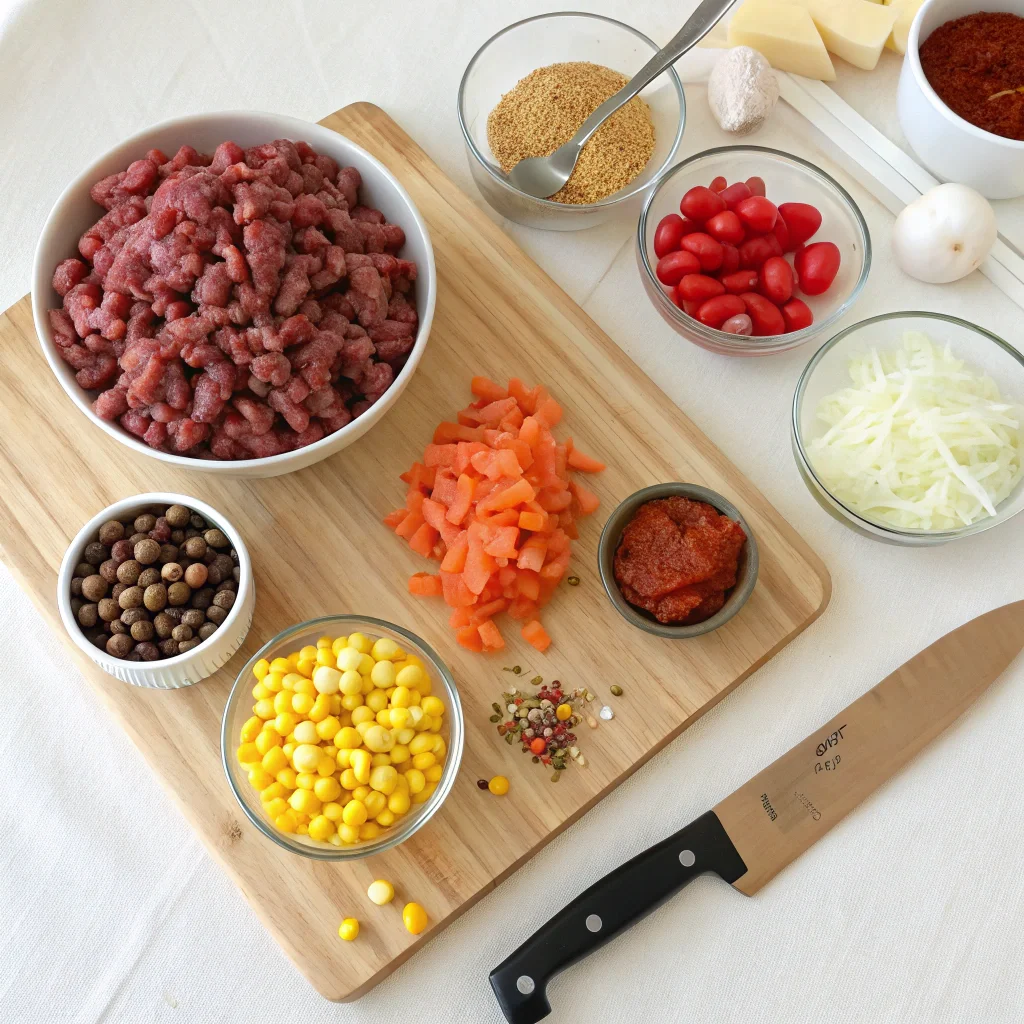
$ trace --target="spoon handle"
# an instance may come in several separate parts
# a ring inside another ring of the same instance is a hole
[[[604,102],[585,120],[571,141],[581,148],[602,123],[620,107],[631,99],[704,37],[731,7],[734,0],[703,0],[681,29],[666,46],[651,58],[622,89]]]

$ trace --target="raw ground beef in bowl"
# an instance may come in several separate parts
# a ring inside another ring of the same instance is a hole
[[[210,146],[211,125],[200,135],[208,146],[117,150],[127,156],[113,173],[79,178],[78,223],[88,225],[75,242],[49,245],[53,288],[42,310],[34,294],[35,318],[46,317],[44,348],[70,395],[122,441],[126,432],[158,457],[201,468],[252,466],[255,459],[287,464],[272,473],[306,465],[347,444],[324,441],[351,424],[354,440],[390,405],[408,376],[388,395],[417,344],[421,326],[423,273],[433,271],[425,229],[403,191],[400,195],[416,220],[410,224],[400,205],[393,223],[372,201],[379,195],[396,215],[386,187],[402,190],[381,166],[348,141],[312,125],[310,134],[330,135],[363,158],[363,173],[334,148],[283,138],[244,147],[228,140]],[[41,240],[35,277],[39,289],[44,245]],[[390,181],[372,180],[377,167]],[[50,216],[56,220],[67,192]]]

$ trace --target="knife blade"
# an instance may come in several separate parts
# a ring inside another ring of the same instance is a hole
[[[579,895],[490,973],[490,983],[509,1024],[535,1024],[550,1013],[545,986],[554,975],[598,948],[663,903],[700,873],[714,872],[745,895],[752,895],[820,838],[962,714],[1010,664],[1024,647],[1024,601],[1017,601],[980,615],[934,642],[694,822],[620,866]]]

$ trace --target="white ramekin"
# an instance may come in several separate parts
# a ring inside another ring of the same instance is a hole
[[[249,553],[239,533],[223,515],[204,502],[190,496],[167,492],[153,492],[133,496],[114,503],[101,511],[82,527],[69,546],[61,563],[57,584],[57,601],[62,621],[73,642],[98,666],[121,681],[146,688],[171,689],[192,685],[213,674],[229,660],[242,644],[250,628],[255,604],[255,587]],[[153,510],[153,506],[167,506],[178,503],[198,513],[226,534],[239,559],[240,577],[236,599],[225,620],[212,636],[185,654],[150,662],[134,662],[115,658],[90,643],[72,613],[70,587],[74,568],[81,560],[86,546],[95,539],[100,526],[106,521]]]
[[[250,111],[228,111],[193,115],[166,121],[131,137],[85,168],[64,190],[48,216],[35,252],[32,282],[33,318],[44,354],[64,391],[95,425],[134,451],[180,468],[237,477],[272,477],[307,467],[352,444],[381,419],[400,397],[423,355],[431,327],[436,299],[436,274],[433,251],[426,225],[405,189],[383,165],[363,149],[331,129],[288,116]],[[401,254],[418,265],[415,295],[419,322],[415,344],[404,367],[379,401],[346,426],[315,443],[292,452],[266,458],[222,461],[186,457],[156,450],[115,423],[104,420],[92,411],[92,396],[77,383],[73,369],[61,359],[53,340],[47,310],[62,304],[51,283],[54,269],[61,260],[77,255],[78,239],[103,211],[89,197],[90,186],[104,176],[122,169],[153,147],[172,155],[183,143],[208,152],[227,139],[246,147],[282,138],[306,141],[316,150],[337,160],[340,165],[357,167],[363,179],[361,193],[369,204],[381,210],[389,221],[402,227],[407,238]]]
[[[1013,13],[1024,17],[1024,0],[926,0],[915,17],[909,33],[907,51],[902,67],[898,89],[898,114],[903,133],[922,162],[939,178],[968,185],[989,199],[1015,198],[1024,195],[1024,142],[1005,138],[980,129],[957,115],[945,105],[928,82],[921,67],[919,45],[942,23],[980,11]]]

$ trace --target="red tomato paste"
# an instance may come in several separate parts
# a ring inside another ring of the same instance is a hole
[[[661,623],[692,624],[706,620],[722,608],[728,590],[736,585],[739,556],[747,538],[741,526],[709,505],[682,497],[669,497],[648,502],[641,506],[624,529],[614,560],[614,576],[624,597],[631,605],[649,612]]]

